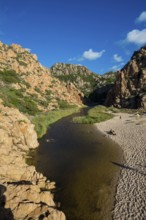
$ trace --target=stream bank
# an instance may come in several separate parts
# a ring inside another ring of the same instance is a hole
[[[54,124],[49,128],[47,134],[39,141],[40,147],[31,153],[32,159],[29,160],[29,164],[35,165],[36,169],[52,181],[56,182],[57,186],[55,194],[55,200],[61,202],[61,210],[63,210],[68,220],[94,220],[103,219],[108,220],[112,219],[111,211],[113,208],[114,200],[114,196],[116,188],[118,174],[120,169],[112,163],[115,162],[119,163],[122,158],[119,146],[112,141],[105,137],[102,133],[98,132],[94,125],[90,125],[76,124],[72,122],[73,115],[68,117],[67,117],[60,120]],[[85,114],[82,111],[81,115]]]

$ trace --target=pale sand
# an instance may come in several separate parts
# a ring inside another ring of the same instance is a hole
[[[124,160],[123,165],[126,166],[122,168],[117,187],[117,190],[115,198],[115,204],[113,212],[113,220],[146,220],[146,114],[140,117],[133,114],[122,113],[118,114],[112,119],[95,125],[99,130],[105,134],[111,129],[115,130],[116,135],[106,135],[108,136],[120,145],[123,151],[124,156]],[[121,114],[121,119],[119,118]]]

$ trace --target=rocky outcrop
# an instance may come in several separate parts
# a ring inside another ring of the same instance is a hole
[[[36,55],[30,53],[29,49],[22,48],[20,45],[14,44],[13,44],[9,46],[0,42],[0,70],[7,69],[12,69],[16,71],[19,74],[28,75],[26,74],[32,73],[30,74],[40,75],[44,73],[48,73],[49,76],[50,74],[49,69],[48,69],[44,67],[39,63]]]
[[[134,52],[134,53],[130,61],[126,64],[122,70],[117,73],[116,80],[115,84],[112,90],[109,91],[105,104],[109,106],[109,105],[113,105],[117,107],[130,108],[139,108],[141,107],[146,108],[146,46],[144,46],[138,51]]]
[[[31,149],[38,147],[37,136],[34,130],[34,125],[30,122],[28,118],[22,114],[17,110],[12,108],[4,107],[0,102],[0,220],[13,220],[11,219],[19,220],[26,220],[30,219],[35,220],[39,219],[50,220],[65,220],[65,216],[62,212],[57,210],[56,205],[53,199],[53,195],[50,191],[55,187],[54,183],[50,181],[40,173],[36,171],[34,166],[28,166],[25,161],[26,160],[27,152]]]
[[[93,102],[100,105],[104,105],[107,95],[110,89],[111,90],[113,88],[116,77],[116,72],[108,72],[100,76],[100,80],[97,84],[95,90],[92,90],[94,91],[90,93],[89,98],[89,99],[91,103]]]
[[[80,65],[69,64],[59,63],[54,64],[50,69],[52,76],[54,76],[65,83],[68,84],[68,82],[72,83],[83,95],[85,99],[87,104],[94,102],[99,104],[103,104],[106,98],[108,92],[110,88],[112,88],[115,81],[115,73],[111,72],[109,72],[103,75],[95,74],[85,67]]]
[[[76,87],[72,85],[71,87],[60,81],[56,78],[51,75],[49,69],[43,66],[39,63],[35,54],[31,54],[29,50],[21,47],[20,45],[13,44],[9,46],[0,42],[0,72],[8,70],[12,70],[16,72],[18,76],[19,80],[18,82],[13,82],[11,85],[12,88],[16,90],[22,90],[24,95],[32,99],[36,102],[37,106],[40,111],[46,111],[54,109],[59,107],[58,100],[63,100],[70,104],[81,105],[82,103],[82,95],[80,91]],[[4,87],[9,86],[3,83],[2,86]],[[0,98],[2,98],[1,93]],[[9,85],[10,87],[10,82]]]
[[[98,80],[99,82],[100,77],[99,75],[92,72],[84,66],[71,64],[59,63],[57,63],[51,67],[50,72],[51,70],[51,75],[54,76],[62,81],[67,84],[69,82],[73,84],[77,89],[83,93],[86,98],[96,87]]]

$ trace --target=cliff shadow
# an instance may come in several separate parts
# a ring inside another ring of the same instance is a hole
[[[109,85],[105,85],[101,87],[95,89],[89,94],[88,99],[88,101],[87,99],[89,105],[93,103],[93,104],[98,105],[105,105],[105,101],[106,101],[109,90],[111,90],[113,88],[113,84],[107,84]]]

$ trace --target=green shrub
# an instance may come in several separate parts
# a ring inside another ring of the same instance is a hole
[[[57,100],[58,102],[59,108],[63,108],[62,109],[70,107],[69,103],[63,100]]]
[[[50,102],[52,98],[51,97],[52,91],[50,90],[46,90],[45,93],[45,97],[48,103]]]
[[[44,100],[40,100],[38,101],[41,106],[42,104],[42,106],[47,108],[48,106],[48,102]]]
[[[0,71],[0,80],[8,84],[15,83],[19,83],[21,81],[19,76],[15,71],[11,70],[3,70],[5,71]]]
[[[19,60],[19,62],[18,60],[19,64],[26,67],[28,65],[25,61]]]
[[[34,115],[39,112],[39,110],[37,106],[36,102],[34,102],[30,96],[24,96],[22,91],[21,90],[21,89],[18,90],[13,88],[9,88],[3,87],[0,91],[0,99],[1,97],[3,101],[5,106],[13,107],[17,108],[22,112],[27,113],[31,115]]]
[[[50,90],[46,90],[45,93],[48,97],[49,96],[52,94],[52,91]]]
[[[116,78],[114,76],[112,77],[107,78],[105,82],[107,83],[105,84],[111,84],[115,83]]]
[[[118,113],[122,111],[122,109],[120,109],[113,107],[108,107],[108,110],[112,111],[114,113]]]
[[[22,82],[26,87],[28,89],[32,86],[27,82],[24,80],[22,80]]]
[[[97,76],[93,74],[89,75],[85,75],[79,72],[75,72],[74,74],[64,75],[59,75],[55,74],[53,75],[61,81],[68,82],[75,84],[82,92],[83,92],[86,97],[88,97],[91,91],[92,91],[96,88],[97,84],[95,79]],[[79,79],[84,81],[84,85],[82,86],[77,85],[79,84]]]
[[[41,91],[39,87],[35,86],[35,91],[39,93],[41,93]]]

